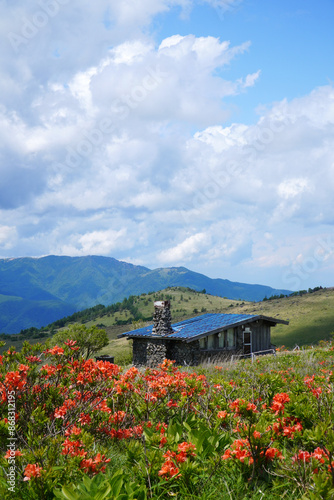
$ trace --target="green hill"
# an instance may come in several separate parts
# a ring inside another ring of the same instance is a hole
[[[299,296],[288,297],[262,302],[246,302],[234,301],[192,291],[186,291],[180,289],[164,290],[160,294],[146,295],[136,298],[136,303],[143,306],[140,310],[146,314],[153,313],[153,300],[172,297],[171,306],[173,321],[179,321],[206,312],[254,314],[261,314],[280,319],[289,320],[289,325],[278,325],[272,329],[272,343],[278,346],[285,346],[291,349],[297,345],[300,347],[315,344],[322,340],[330,340],[331,335],[334,331],[334,288],[325,289]],[[118,352],[126,349],[129,355],[130,348],[124,339],[111,340],[113,341],[104,349],[103,353],[117,356]],[[102,316],[87,324],[104,324],[111,339],[115,339],[117,334],[113,325],[115,320],[114,316]],[[131,325],[125,325],[121,330],[126,331],[132,330]],[[125,311],[115,316],[118,318],[125,317]],[[139,323],[132,328],[141,327]],[[121,334],[120,327],[117,328]]]
[[[152,322],[154,309],[153,302],[160,299],[170,300],[173,320],[175,322],[208,312],[261,314],[289,321],[289,325],[278,325],[272,329],[272,342],[278,346],[284,345],[289,348],[293,348],[296,344],[302,346],[315,344],[322,340],[329,340],[334,329],[334,288],[325,289],[299,296],[288,297],[260,302],[242,302],[205,294],[183,287],[173,287],[158,292],[134,296],[110,306],[99,306],[82,311],[71,317],[65,318],[41,330],[33,329],[28,330],[22,335],[0,336],[5,339],[8,345],[13,345],[16,350],[20,349],[24,339],[34,342],[43,341],[50,336],[60,326],[66,329],[66,324],[78,322],[87,326],[97,325],[106,330],[111,343],[100,353],[113,355],[117,363],[131,362],[131,343],[125,339],[117,339],[119,334]]]
[[[300,346],[314,344],[322,340],[330,340],[330,334],[334,332],[334,288],[329,288],[298,296],[289,297],[257,303],[247,303],[233,307],[230,312],[236,312],[254,314],[262,314],[288,320],[289,326],[279,325],[272,329],[272,340],[275,345],[284,345],[289,348],[293,348],[296,344]]]

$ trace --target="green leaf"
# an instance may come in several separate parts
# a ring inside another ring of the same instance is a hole
[[[58,498],[64,498],[67,500],[78,500],[80,499],[80,495],[79,495],[73,491],[73,487],[71,484],[71,487],[64,485],[61,490],[60,495]]]
[[[94,500],[103,500],[109,497],[110,499],[109,493],[110,493],[112,489],[110,484],[107,484],[104,489],[103,491],[99,491],[94,497]]]
[[[113,495],[117,498],[120,492],[123,485],[124,480],[123,479],[123,472],[124,471],[120,470],[113,476],[110,482],[110,489]]]

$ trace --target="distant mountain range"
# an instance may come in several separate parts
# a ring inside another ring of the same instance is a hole
[[[39,258],[16,258],[0,259],[0,333],[17,333],[21,330],[34,326],[38,328],[77,311],[99,304],[108,305],[122,300],[126,297],[163,289],[173,286],[184,286],[199,291],[205,289],[207,293],[218,296],[249,301],[260,301],[266,296],[281,294],[289,294],[290,290],[277,290],[268,286],[238,283],[223,279],[212,279],[206,276],[189,270],[183,267],[163,268],[152,270],[142,266],[137,266],[108,257],[96,256],[75,257],[57,256],[48,256]]]

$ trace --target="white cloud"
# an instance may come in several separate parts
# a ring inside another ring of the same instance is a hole
[[[121,240],[124,247],[124,241],[126,238],[126,230],[123,229],[119,231],[110,230],[104,231],[95,231],[87,233],[77,238],[75,246],[62,248],[62,253],[66,255],[85,255],[98,254],[103,255],[108,254],[117,248]]]
[[[169,48],[174,47],[179,45],[185,37],[184,37],[180,35],[173,35],[167,38],[166,38],[160,43],[159,50],[160,51],[165,48]]]
[[[295,198],[295,197],[304,192],[310,190],[309,182],[308,179],[302,178],[295,178],[289,179],[284,181],[278,185],[278,192],[281,197],[285,199]]]
[[[137,61],[142,61],[145,57],[154,47],[150,44],[145,43],[139,40],[135,40],[130,42],[125,42],[117,46],[110,52],[112,60],[115,64],[126,64],[130,65]]]
[[[259,69],[258,71],[252,74],[247,75],[246,78],[240,80],[240,84],[245,88],[254,86],[260,75],[261,71]]]
[[[58,253],[76,255],[91,253],[110,254],[123,259],[131,247],[132,258],[148,266],[179,264],[187,262],[189,267],[201,268],[213,276],[218,269],[239,265],[240,272],[252,274],[253,269],[269,269],[286,266],[298,250],[303,224],[323,232],[333,224],[324,206],[330,207],[333,187],[332,123],[327,114],[321,123],[318,116],[312,121],[306,95],[301,108],[296,101],[275,104],[253,127],[237,123],[225,128],[217,124],[194,134],[192,138],[175,134],[173,129],[156,128],[153,134],[150,126],[137,113],[138,127],[126,118],[119,129],[123,134],[111,134],[74,168],[56,172],[53,183],[34,198],[30,210],[35,212],[35,235],[23,238],[14,248],[21,255],[23,248],[32,249],[40,240],[43,253],[51,253],[56,248]],[[311,94],[309,98],[311,108],[315,99],[332,100],[333,90],[328,87]],[[54,218],[58,226],[41,229],[40,237],[36,235],[36,227]],[[290,233],[297,236],[293,246],[285,236]],[[85,132],[81,131],[76,143],[72,142],[74,149]],[[291,134],[299,139],[292,144],[290,140]],[[300,118],[306,114],[311,118],[306,122]],[[25,219],[24,212],[20,211],[21,220]],[[71,226],[65,223],[72,216]],[[271,233],[271,241],[266,235]],[[267,243],[261,246],[262,239]]]
[[[165,264],[176,263],[181,263],[185,261],[189,261],[194,254],[198,254],[203,248],[207,246],[209,242],[208,237],[205,233],[198,233],[188,237],[183,241],[174,247],[168,249],[163,251],[158,255],[158,259]]]
[[[261,73],[256,66],[232,79],[227,71],[234,58],[252,49],[248,41],[237,46],[214,37],[173,34],[157,44],[146,28],[155,15],[177,7],[185,12],[195,3],[184,0],[151,0],[119,2],[91,2],[75,0],[62,5],[54,16],[15,52],[7,35],[11,32],[22,33],[23,18],[33,21],[41,6],[20,0],[0,7],[0,27],[8,45],[0,55],[2,105],[0,109],[1,172],[0,197],[1,220],[0,245],[2,255],[30,255],[54,253],[77,255],[99,253],[151,266],[185,263],[217,277],[232,269],[236,275],[256,276],[256,269],[264,273],[279,268],[278,281],[284,266],[299,253],[304,230],[313,237],[331,232],[333,226],[332,197],[334,186],[334,89],[330,86],[323,86],[300,98],[278,102],[259,110],[259,121],[253,125],[239,123],[223,126],[230,111],[224,100],[257,85]],[[216,8],[237,7],[240,2],[221,3],[207,0]]]

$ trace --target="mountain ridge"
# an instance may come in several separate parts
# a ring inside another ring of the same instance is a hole
[[[47,255],[42,257],[24,257],[0,259],[0,333],[17,333],[21,330],[33,326],[38,328],[77,311],[100,304],[107,305],[120,301],[129,296],[163,289],[172,286],[186,286],[198,291],[205,289],[210,294],[231,299],[258,301],[267,296],[290,293],[290,290],[282,290],[263,285],[242,283],[220,278],[213,279],[182,266],[176,267],[151,269],[118,260],[112,257],[90,255],[81,257]]]

